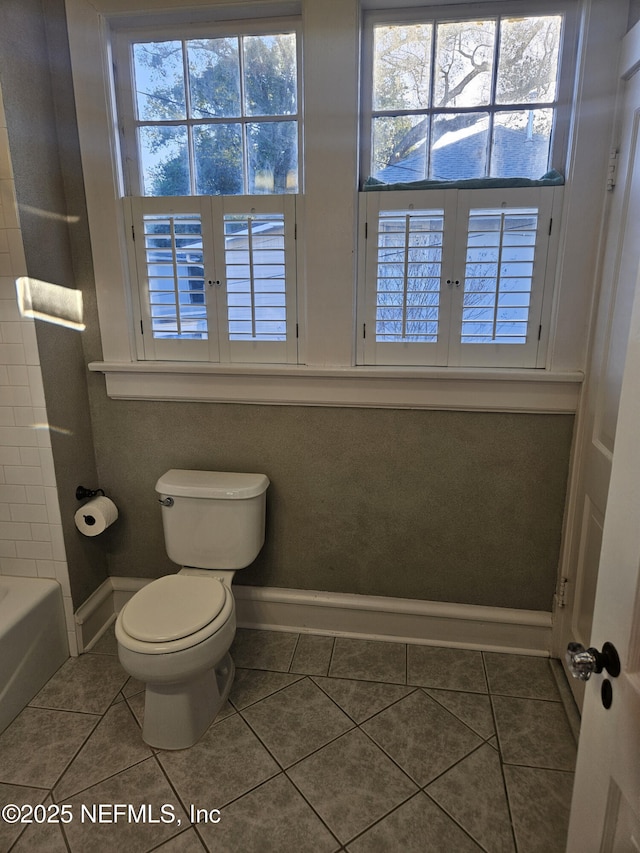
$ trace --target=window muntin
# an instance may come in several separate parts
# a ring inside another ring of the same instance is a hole
[[[552,138],[560,101],[560,51],[564,20],[563,15],[553,14],[518,18],[496,15],[473,19],[371,24],[371,69],[372,80],[370,126],[364,135],[370,139],[369,174],[386,184],[427,179],[452,180],[488,177],[540,177],[549,169]]]
[[[133,195],[160,196],[296,193],[299,185],[298,166],[299,110],[298,97],[297,40],[294,31],[205,38],[130,39],[132,94],[132,120],[135,137],[137,172],[131,190]]]

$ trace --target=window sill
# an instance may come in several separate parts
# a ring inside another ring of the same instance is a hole
[[[583,375],[580,371],[553,372],[542,370],[467,368],[311,367],[307,366],[223,365],[203,363],[154,362],[91,362],[88,369],[105,374],[107,395],[115,399],[139,399],[163,401],[221,402],[278,405],[307,405],[349,407],[474,410],[487,411],[574,413],[577,408]]]

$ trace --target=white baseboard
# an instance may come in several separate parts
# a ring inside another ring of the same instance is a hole
[[[552,613],[441,602],[387,597],[234,585],[238,626],[244,627],[323,634],[377,640],[548,656],[551,643]]]
[[[364,595],[233,585],[238,627],[347,637],[545,656],[550,655],[552,622],[551,613],[504,608]],[[125,602],[150,580],[112,577],[104,582],[75,613],[79,651],[87,651],[109,626]]]
[[[118,612],[131,596],[148,583],[150,579],[145,579],[121,577],[108,577],[75,612],[76,635],[79,654],[91,649],[116,618]]]

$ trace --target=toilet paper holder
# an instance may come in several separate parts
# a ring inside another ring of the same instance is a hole
[[[74,523],[81,534],[92,537],[101,534],[118,519],[118,509],[114,502],[107,497],[102,489],[94,490],[79,486],[76,491],[76,497],[83,502],[74,514]]]
[[[93,490],[80,485],[76,490],[76,500],[82,500],[93,497],[99,494],[105,496],[104,490],[100,488]]]

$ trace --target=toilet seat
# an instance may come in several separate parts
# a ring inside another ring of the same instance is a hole
[[[131,650],[147,654],[165,654],[190,648],[207,639],[220,630],[230,617],[234,609],[233,595],[220,580],[214,577],[200,577],[185,575],[169,575],[155,580],[137,592],[121,610],[116,623],[116,634],[118,641]]]
[[[227,596],[222,583],[215,578],[189,577],[178,575],[169,575],[160,578],[144,587],[131,599],[123,613],[123,626],[129,636],[144,642],[168,642],[192,635],[213,621],[221,611]]]

